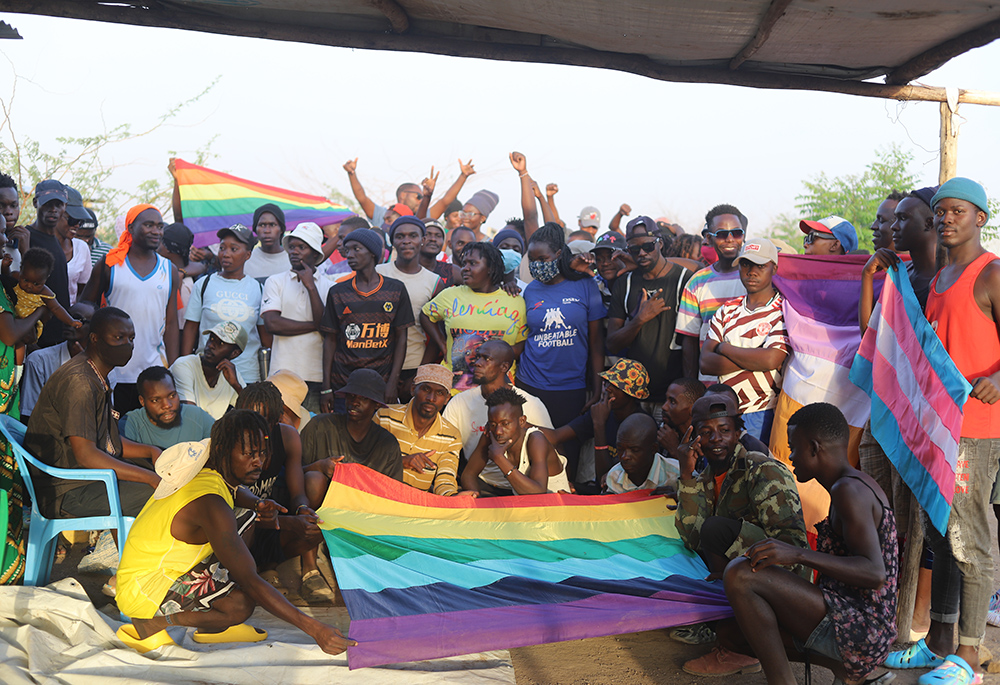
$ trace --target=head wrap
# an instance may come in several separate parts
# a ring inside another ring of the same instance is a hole
[[[126,215],[125,222],[126,230],[120,234],[117,246],[109,251],[106,256],[106,262],[109,267],[123,264],[132,243],[132,238],[131,227],[138,215],[147,210],[151,209],[159,212],[158,208],[150,204],[139,204],[129,209]]]
[[[360,243],[373,254],[376,264],[380,263],[384,247],[384,242],[381,236],[375,231],[371,229],[360,228],[352,231],[342,240],[344,244],[350,241],[355,241]]]
[[[959,199],[969,202],[985,213],[988,221],[990,217],[987,194],[982,185],[970,179],[962,177],[955,177],[942,184],[931,200],[932,210],[940,200],[948,198]]]
[[[515,238],[520,245],[523,254],[525,247],[524,239],[517,230],[510,228],[504,228],[497,233],[492,242],[494,246],[499,247],[503,241],[509,238]]]
[[[270,213],[275,216],[280,226],[282,231],[286,231],[286,222],[285,215],[282,209],[275,204],[271,203],[267,203],[255,209],[253,216],[252,228],[255,230],[262,214],[265,213]]]
[[[496,207],[499,201],[499,196],[494,192],[487,190],[482,190],[475,193],[466,203],[475,207],[485,217],[489,215]]]

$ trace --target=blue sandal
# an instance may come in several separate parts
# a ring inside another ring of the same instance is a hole
[[[965,660],[955,655],[949,655],[942,664],[933,670],[922,675],[918,680],[918,685],[980,685],[983,681],[983,675],[975,672]]]
[[[892,652],[886,657],[884,664],[887,668],[896,669],[936,668],[945,661],[926,646],[925,640],[922,639],[903,650]]]

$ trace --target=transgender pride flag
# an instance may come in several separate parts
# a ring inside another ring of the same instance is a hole
[[[871,397],[871,431],[936,528],[944,535],[948,523],[955,486],[955,475],[964,405],[972,388],[956,367],[921,310],[905,269],[895,268],[890,271],[851,369],[850,380]]]

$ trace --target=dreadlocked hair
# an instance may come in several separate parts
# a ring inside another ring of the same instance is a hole
[[[281,394],[277,387],[269,381],[264,381],[248,384],[239,395],[238,399],[235,405],[236,409],[245,409],[255,411],[263,417],[269,427],[273,427],[279,422],[284,410],[284,406]]]
[[[487,242],[474,242],[466,245],[462,252],[462,262],[473,251],[478,252],[479,255],[486,263],[491,284],[494,288],[498,288],[503,282],[505,273],[503,257],[498,248]]]
[[[227,482],[235,480],[230,457],[238,446],[243,450],[260,451],[266,452],[268,462],[270,458],[270,446],[268,442],[268,427],[263,417],[256,412],[245,409],[235,409],[226,413],[212,426],[210,452],[205,467],[217,471]]]

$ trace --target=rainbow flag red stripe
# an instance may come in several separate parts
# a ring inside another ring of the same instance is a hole
[[[251,228],[254,211],[262,204],[275,203],[285,212],[287,230],[291,230],[300,223],[311,221],[322,226],[339,223],[354,214],[350,209],[320,196],[305,194],[259,183],[176,159],[175,164],[175,176],[181,196],[181,208],[185,224],[195,235],[194,245],[199,247],[217,242],[216,231],[239,222]]]
[[[732,616],[721,582],[703,581],[708,572],[703,562],[679,540],[667,497],[650,497],[648,491],[598,497],[543,495],[485,499],[438,496],[414,489],[360,465],[339,464],[319,515],[339,586],[352,620],[348,634],[360,644],[348,650],[349,667],[358,668],[689,624]]]
[[[905,269],[895,268],[890,271],[851,369],[850,379],[871,397],[871,427],[872,433],[936,528],[945,535],[956,485],[956,467],[965,403],[972,388],[951,359],[920,307]]]

